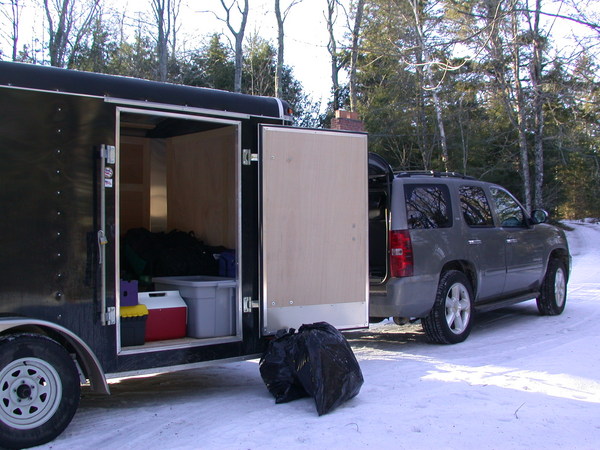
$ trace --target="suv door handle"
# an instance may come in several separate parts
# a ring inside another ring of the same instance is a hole
[[[506,238],[506,243],[510,244],[514,244],[518,242],[519,241],[515,238],[508,238],[507,240]]]
[[[469,245],[479,245],[483,242],[479,239],[469,239],[468,242]]]

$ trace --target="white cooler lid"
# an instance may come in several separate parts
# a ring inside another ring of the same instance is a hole
[[[178,290],[173,291],[165,291],[143,292],[138,294],[138,302],[145,305],[149,309],[171,308],[182,307],[187,307]]]

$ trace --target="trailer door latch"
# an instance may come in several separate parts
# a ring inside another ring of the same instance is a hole
[[[116,147],[112,145],[110,145],[102,144],[100,148],[101,156],[101,157],[105,159],[108,164],[115,164],[116,162]]]
[[[251,313],[253,308],[259,308],[259,302],[251,299],[253,298],[249,297],[243,297],[243,312],[246,313]]]
[[[243,165],[251,165],[252,162],[258,162],[258,154],[256,154],[252,153],[250,149],[243,149],[242,157],[242,161]]]

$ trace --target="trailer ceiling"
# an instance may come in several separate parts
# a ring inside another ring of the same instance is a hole
[[[179,118],[175,118],[147,115],[124,113],[121,118],[121,135],[152,138],[167,138],[211,130],[221,128],[228,125],[214,122],[191,120],[183,120]]]

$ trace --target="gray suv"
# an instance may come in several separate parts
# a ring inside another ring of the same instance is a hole
[[[567,241],[563,231],[546,223],[547,213],[538,209],[530,216],[516,199],[506,190],[500,186],[456,174],[403,172],[394,174],[383,158],[373,154],[369,158],[370,317],[393,317],[397,324],[419,318],[428,337],[433,342],[451,344],[464,341],[470,333],[475,311],[488,310],[535,298],[539,312],[544,315],[560,315],[565,308],[567,283],[571,261]]]

